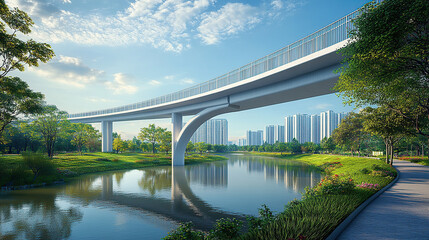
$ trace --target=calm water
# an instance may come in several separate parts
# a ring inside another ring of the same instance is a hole
[[[15,191],[0,194],[0,239],[160,239],[182,222],[192,221],[198,229],[208,230],[218,218],[231,217],[244,219],[247,214],[257,216],[258,208],[264,203],[276,212],[281,212],[288,201],[301,197],[301,193],[306,186],[311,186],[320,180],[321,175],[315,168],[296,162],[286,162],[266,157],[236,154],[227,154],[229,160],[225,161],[181,167],[157,167],[138,170],[120,171],[94,175],[88,175],[72,183],[54,187]]]

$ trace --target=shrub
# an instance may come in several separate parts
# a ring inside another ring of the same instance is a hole
[[[219,240],[228,239],[232,239],[238,237],[242,225],[242,221],[238,220],[234,218],[232,219],[226,218],[222,218],[216,221],[214,229],[210,231],[210,232],[207,237],[207,239]]]
[[[34,182],[38,176],[41,175],[47,175],[54,174],[56,169],[55,166],[48,157],[41,154],[33,153],[24,153],[22,154],[24,162],[29,168],[30,168],[34,175],[33,180]]]
[[[327,175],[329,175],[333,172],[332,171],[343,166],[340,162],[329,162],[327,163],[326,163],[320,166]]]
[[[368,169],[366,168],[364,168],[360,170],[359,171],[364,174],[368,174],[372,172]]]
[[[259,217],[255,217],[253,216],[247,217],[247,218],[249,225],[249,230],[255,230],[260,229],[264,226],[275,220],[275,217],[270,209],[264,204],[263,203],[262,208],[259,208]]]
[[[11,185],[15,185],[17,186],[26,184],[31,182],[31,174],[26,166],[22,164],[19,165],[11,170],[10,173],[10,183]]]
[[[319,183],[319,184],[312,188],[308,188],[308,186],[305,190],[305,196],[303,197],[307,197],[316,195],[337,194],[341,194],[348,193],[353,190],[355,186],[353,180],[354,179],[349,178],[345,179],[341,179],[339,175],[336,174],[332,176],[331,175],[325,176]]]
[[[197,240],[204,239],[204,235],[202,232],[194,231],[191,229],[192,225],[191,221],[186,223],[183,223],[176,229],[168,233],[168,235],[164,238],[162,239],[167,240]]]

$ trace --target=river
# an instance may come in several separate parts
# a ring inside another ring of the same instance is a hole
[[[259,207],[264,204],[277,213],[282,211],[286,203],[296,198],[301,198],[301,194],[306,186],[314,186],[321,178],[321,173],[316,169],[303,163],[247,154],[224,154],[229,160],[178,167],[156,167],[133,170],[108,172],[83,176],[77,180],[67,184],[49,187],[0,193],[0,239],[161,239],[182,222],[192,221],[197,229],[209,230],[217,219],[226,217],[242,219],[249,215],[257,216]]]

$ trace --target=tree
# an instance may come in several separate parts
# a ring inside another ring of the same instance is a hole
[[[345,59],[343,66],[339,70],[341,76],[335,88],[343,96],[345,103],[355,103],[357,107],[368,105],[386,106],[412,125],[416,134],[425,135],[429,141],[429,20],[429,0],[389,0],[378,3],[374,1],[365,5],[360,15],[354,22],[356,29],[350,32],[350,40],[346,47],[340,50]]]
[[[329,138],[326,137],[322,139],[320,145],[321,149],[327,152],[327,153],[331,151],[335,150],[335,145],[333,140],[330,136]]]
[[[0,136],[2,135],[3,131],[7,125],[21,117],[31,114],[41,113],[43,109],[43,95],[38,92],[34,92],[29,88],[27,83],[16,77],[2,77],[0,81]]]
[[[193,151],[195,148],[194,144],[190,141],[191,142],[188,142],[187,146],[185,151],[186,151],[187,154],[189,151]]]
[[[342,120],[339,126],[333,131],[332,136],[333,139],[336,144],[347,149],[351,149],[350,150],[353,157],[354,151],[358,151],[359,156],[362,142],[368,137],[363,128],[363,120],[361,115],[356,113],[351,112],[346,118]]]
[[[82,149],[88,142],[91,138],[95,138],[97,135],[98,131],[94,129],[91,125],[82,123],[72,123],[73,134],[72,136],[71,143],[75,146],[76,146],[77,150],[81,155],[82,153]]]
[[[30,39],[26,41],[21,40],[17,37],[18,33],[25,35],[29,34],[34,23],[30,17],[24,12],[17,8],[11,9],[6,5],[4,0],[0,0],[0,17],[1,21],[0,28],[0,56],[3,61],[0,68],[0,78],[2,82],[4,78],[10,71],[17,69],[20,71],[24,70],[25,65],[30,66],[38,66],[39,62],[47,62],[55,55],[49,44],[35,42],[34,40]],[[11,30],[11,34],[7,32]]]
[[[287,151],[287,147],[286,143],[280,142],[281,143],[277,143],[276,146],[276,151],[280,152],[282,156],[283,151],[284,152]]]
[[[112,146],[114,151],[116,151],[116,153],[123,152],[125,150],[126,146],[125,142],[121,139],[121,135],[118,135],[118,137],[114,139]]]
[[[11,10],[5,3],[4,0],[0,0],[0,54],[2,61],[0,64],[0,136],[5,127],[19,116],[25,116],[29,114],[34,114],[42,112],[42,105],[43,95],[37,92],[33,92],[24,81],[17,77],[6,77],[9,72],[16,69],[23,71],[25,66],[38,66],[39,61],[46,62],[54,56],[54,53],[49,45],[45,43],[38,43],[31,39],[26,41],[20,40],[16,34],[25,35],[31,33],[30,29],[34,23],[26,13],[16,8]]]
[[[289,142],[287,146],[288,146],[288,150],[293,153],[300,153],[302,152],[301,148],[301,144],[294,138],[293,139],[291,142]]]
[[[171,152],[171,142],[172,140],[171,131],[164,131],[160,134],[159,139],[159,144],[158,150],[161,151],[165,152],[167,155],[170,150]]]
[[[207,151],[208,149],[208,144],[207,144],[203,142],[197,142],[199,143],[195,143],[195,149],[200,152],[201,156],[202,154],[202,153]]]
[[[51,158],[53,157],[55,148],[55,144],[62,130],[64,125],[68,123],[67,117],[67,113],[63,111],[58,110],[56,106],[49,105],[44,107],[43,114],[38,116],[36,120],[33,123],[35,128],[40,134],[45,145],[48,156]]]
[[[380,107],[375,109],[370,107],[366,107],[362,112],[364,116],[364,120],[363,125],[366,131],[374,135],[377,135],[383,138],[386,146],[386,163],[393,164],[393,148],[396,143],[405,136],[409,135],[412,130],[411,124],[404,119],[401,115],[397,115],[394,111],[387,107]]]
[[[161,139],[164,132],[168,130],[164,129],[166,128],[156,127],[155,124],[149,124],[149,127],[141,128],[138,138],[143,141],[147,141],[151,143],[152,145],[152,153],[155,153],[155,144],[160,142]]]

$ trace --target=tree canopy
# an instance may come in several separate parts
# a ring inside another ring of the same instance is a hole
[[[387,0],[378,3],[374,1],[367,4],[363,7],[360,16],[353,22],[356,29],[350,32],[350,42],[339,52],[345,57],[343,66],[339,70],[340,78],[335,88],[343,97],[345,103],[353,103],[357,106],[374,105],[384,105],[400,115],[414,126],[415,133],[429,137],[428,127],[429,117],[429,11],[429,0]]]

